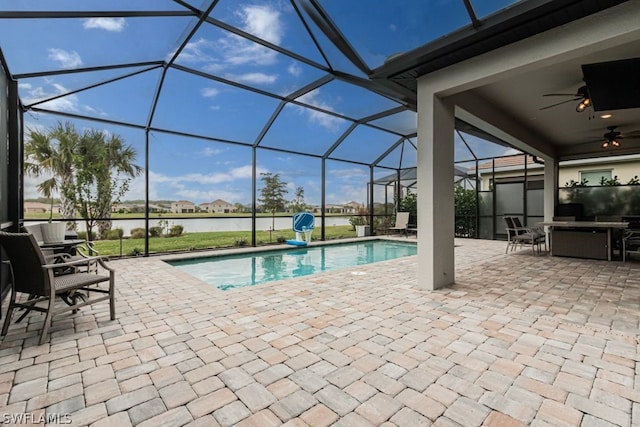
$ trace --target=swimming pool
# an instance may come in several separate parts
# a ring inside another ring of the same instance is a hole
[[[320,272],[367,264],[417,254],[417,244],[382,240],[367,240],[367,241],[306,247],[297,249],[265,251],[203,258],[166,261],[170,264],[220,289],[225,290],[254,285],[284,279],[308,275]]]

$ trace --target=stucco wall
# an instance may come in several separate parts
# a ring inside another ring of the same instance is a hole
[[[579,182],[581,179],[581,172],[591,171],[610,170],[612,178],[617,176],[621,184],[626,184],[628,181],[636,176],[640,177],[640,158],[633,158],[622,161],[610,161],[606,162],[601,159],[597,161],[590,161],[580,164],[576,164],[572,162],[568,164],[561,164],[559,168],[559,177],[558,182],[560,187],[564,187],[564,185],[572,180]],[[504,178],[524,176],[524,168],[515,169],[510,167],[508,170],[504,170],[496,169],[495,176],[497,180]],[[489,190],[489,186],[492,175],[490,170],[481,170],[481,190]],[[528,165],[528,176],[543,175],[543,167],[536,165]],[[598,185],[598,183],[590,182],[591,185]]]

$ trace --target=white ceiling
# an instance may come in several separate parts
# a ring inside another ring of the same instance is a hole
[[[546,142],[556,146],[560,158],[592,157],[596,153],[600,155],[610,155],[640,153],[640,109],[631,109],[595,112],[592,107],[579,114],[575,109],[579,101],[570,102],[543,110],[539,109],[555,103],[574,98],[543,96],[548,93],[574,93],[584,84],[581,65],[586,64],[640,57],[640,39],[636,41],[562,62],[553,65],[473,89],[475,93],[494,105],[508,117],[518,122],[525,127],[548,139]],[[608,126],[617,126],[617,130],[630,137],[621,141],[621,148],[604,150],[600,147]],[[604,119],[600,117],[608,112],[612,118]]]

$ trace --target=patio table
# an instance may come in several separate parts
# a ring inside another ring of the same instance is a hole
[[[613,249],[612,240],[613,229],[625,229],[629,227],[629,222],[617,221],[545,221],[537,224],[537,225],[550,227],[550,254],[558,256],[567,256],[581,258],[612,260]]]

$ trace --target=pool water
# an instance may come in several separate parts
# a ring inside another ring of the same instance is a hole
[[[379,240],[369,240],[367,241],[283,250],[266,251],[214,257],[167,261],[170,264],[220,289],[225,290],[254,285],[279,280],[303,276],[326,271],[378,262],[417,254],[417,244]]]

